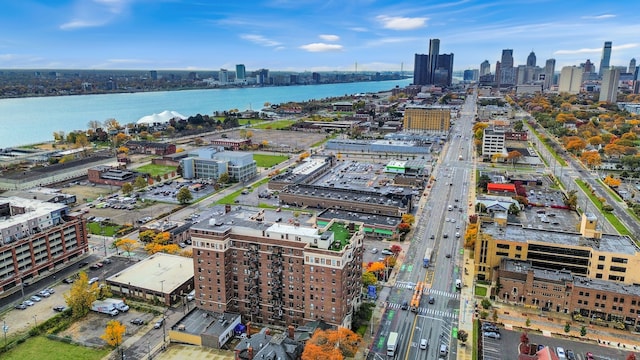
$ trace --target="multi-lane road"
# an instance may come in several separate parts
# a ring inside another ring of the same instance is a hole
[[[371,349],[376,359],[386,358],[386,342],[390,332],[399,333],[398,349],[394,359],[419,359],[456,358],[457,347],[451,336],[456,332],[460,302],[460,294],[457,288],[457,281],[461,280],[462,249],[469,204],[468,194],[472,169],[472,146],[471,130],[475,112],[476,96],[469,96],[450,133],[448,144],[444,147],[433,173],[435,180],[430,189],[426,189],[428,196],[423,196],[418,205],[416,216],[416,228],[407,254],[386,300],[386,307],[377,336]],[[419,281],[426,284],[420,304],[416,312],[402,309],[402,302],[411,300],[415,286]],[[429,268],[423,268],[423,258],[427,248],[434,249]],[[448,349],[448,356],[440,356],[440,348],[443,343]],[[419,345],[423,338],[428,342],[428,349],[421,349]],[[433,297],[433,303],[428,302],[429,297]]]

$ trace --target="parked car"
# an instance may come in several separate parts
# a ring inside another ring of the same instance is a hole
[[[568,360],[576,360],[576,358],[575,354],[572,350],[568,349],[566,351],[566,355]]]
[[[564,349],[561,347],[557,347],[556,350],[558,357],[561,360],[566,359],[566,355]]]
[[[144,325],[144,321],[143,320],[139,318],[134,318],[136,319],[132,319],[130,322],[135,325]]]
[[[98,277],[94,277],[92,278],[88,281],[89,286],[90,285],[100,280],[99,279]]]
[[[164,323],[164,319],[161,319],[157,321],[154,325],[154,329],[160,329],[158,328],[162,327],[163,323]]]
[[[28,306],[33,306],[34,304],[34,302],[30,300],[26,300],[22,303]]]
[[[378,253],[378,249],[377,248],[373,248],[371,251],[371,253],[375,254]]]
[[[387,249],[383,249],[381,252],[381,254],[386,255],[394,255],[394,254],[391,250]]]
[[[587,352],[585,355],[585,359],[588,360],[595,360],[595,359],[592,353],[591,352]]]
[[[67,284],[72,284],[75,280],[73,278],[69,277],[67,278],[66,278],[62,281]]]
[[[43,290],[47,292],[50,294],[54,294],[55,292],[56,291],[52,288],[47,288]]]
[[[111,259],[107,258],[106,258],[101,261],[105,264],[110,264],[112,263]]]
[[[51,294],[48,292],[44,290],[43,290],[39,292],[38,291],[38,296],[43,297],[45,298],[50,296]]]
[[[42,299],[38,296],[34,295],[30,297],[30,300],[34,302],[40,302]]]
[[[498,341],[501,337],[502,336],[498,333],[494,332],[485,332],[484,331],[483,336],[490,338],[497,339]]]
[[[92,264],[89,268],[92,270],[96,270],[100,268],[97,264]]]
[[[28,306],[23,303],[20,303],[15,305],[15,308],[21,310],[25,310],[27,307]]]
[[[53,307],[53,310],[57,312],[62,312],[66,310],[66,306],[59,305],[61,306],[57,306]]]

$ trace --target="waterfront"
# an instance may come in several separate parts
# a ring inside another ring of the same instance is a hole
[[[53,140],[53,133],[57,131],[67,132],[86,129],[89,121],[95,120],[102,122],[113,117],[121,124],[133,123],[143,116],[168,110],[176,111],[185,116],[200,114],[211,114],[215,111],[237,109],[241,111],[249,109],[260,110],[266,102],[276,104],[291,101],[301,101],[361,93],[385,91],[398,86],[403,87],[410,84],[411,79],[405,80],[318,85],[195,90],[72,96],[7,99],[0,100],[0,148],[12,147]]]

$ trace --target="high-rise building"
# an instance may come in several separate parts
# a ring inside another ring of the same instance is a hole
[[[448,106],[444,107],[440,106],[410,106],[405,109],[403,123],[403,130],[410,132],[429,132],[446,133],[449,131],[451,119],[451,110]]]
[[[429,63],[428,58],[429,60],[429,55],[421,54],[415,54],[414,63],[414,74],[413,85],[425,85],[429,83],[428,75],[429,73],[428,69]]]
[[[513,53],[513,49],[503,49],[500,63],[499,84],[500,87],[506,87],[511,86],[516,84],[515,71],[514,66]]]
[[[628,73],[634,74],[635,73],[636,65],[636,59],[634,58],[633,57],[630,61],[628,71]]]
[[[617,102],[618,84],[620,76],[620,69],[614,67],[610,67],[610,69],[604,71],[603,79],[600,91],[599,101],[604,102],[608,102],[613,103]]]
[[[595,65],[589,61],[591,60],[589,59],[587,59],[585,63],[581,65],[583,66],[583,71],[586,73],[591,73],[595,72]]]
[[[487,75],[491,73],[490,66],[490,64],[488,60],[486,60],[480,64],[480,76]]]
[[[223,85],[228,83],[229,81],[228,70],[226,69],[220,69],[219,73],[218,74],[218,79],[219,83]]]
[[[562,68],[559,81],[559,92],[565,92],[571,94],[579,94],[582,84],[583,68],[576,66],[566,66]]]
[[[612,42],[610,41],[606,41],[603,47],[601,60],[599,66],[599,76],[602,77],[604,72],[604,70],[608,69],[610,65],[610,61],[612,46]]]
[[[353,315],[360,305],[361,301],[364,224],[360,222],[332,220],[327,223],[317,223],[312,226],[291,216],[280,213],[242,207],[233,209],[228,205],[213,218],[204,220],[191,226],[194,265],[195,301],[197,307],[208,311],[240,313],[252,322],[283,327],[321,320],[335,326],[350,326]]]
[[[553,59],[547,59],[545,63],[544,74],[544,89],[546,90],[550,89],[553,84],[554,86],[555,66],[555,59],[551,58]]]
[[[535,67],[536,65],[536,56],[534,52],[532,50],[531,52],[527,58],[526,66],[531,67]]]
[[[478,69],[468,69],[463,71],[463,80],[467,82],[479,81],[478,80],[479,76],[479,72]]]
[[[439,39],[430,39],[429,44],[429,57],[428,61],[429,71],[429,75],[428,84],[436,84],[434,79],[436,70],[438,67],[438,60],[440,41]]]
[[[149,74],[150,74],[150,78],[155,81],[159,79],[158,78],[157,71],[155,70],[151,70]]]
[[[436,69],[432,75],[433,81],[431,82],[435,85],[444,86],[449,86],[452,84],[453,74],[453,68],[454,54],[452,53],[450,54],[442,54],[438,55],[437,65]]]
[[[236,82],[246,82],[246,69],[244,64],[237,64],[236,67]]]

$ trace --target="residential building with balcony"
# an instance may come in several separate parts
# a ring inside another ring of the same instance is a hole
[[[361,303],[361,286],[364,228],[362,222],[344,222],[333,220],[321,227],[287,213],[240,207],[226,206],[224,212],[193,225],[190,230],[193,247],[195,302],[197,307],[208,311],[241,313],[246,321],[285,328],[290,325],[299,325],[315,320],[322,320],[336,326],[349,326],[354,313]]]

